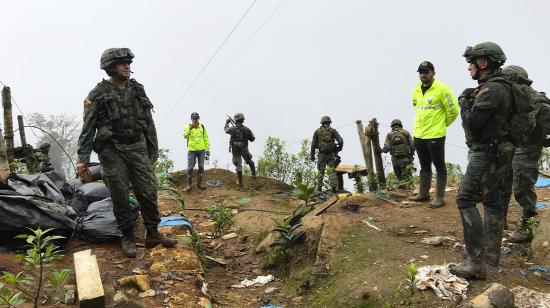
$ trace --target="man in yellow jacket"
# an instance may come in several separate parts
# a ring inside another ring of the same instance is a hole
[[[198,122],[200,118],[198,112],[193,112],[191,115],[191,123],[185,126],[183,137],[187,139],[188,159],[187,176],[188,184],[186,191],[191,191],[192,187],[192,174],[195,163],[198,159],[198,166],[197,187],[200,189],[205,189],[202,183],[204,168],[204,162],[210,155],[210,147],[207,133],[203,124]]]
[[[448,86],[434,79],[435,73],[433,64],[428,61],[424,61],[419,65],[418,70],[420,81],[413,92],[413,106],[416,112],[413,132],[414,140],[414,146],[417,152],[420,164],[420,182],[418,194],[408,199],[415,201],[425,201],[429,200],[429,190],[431,185],[432,173],[431,165],[434,164],[437,173],[436,182],[436,197],[431,203],[430,207],[435,208],[442,206],[444,203],[444,195],[447,178],[447,172],[445,162],[445,140],[447,127],[453,123],[459,113],[458,102],[457,97]]]

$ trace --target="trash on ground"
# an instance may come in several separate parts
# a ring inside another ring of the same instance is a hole
[[[246,288],[252,286],[262,286],[274,280],[274,276],[270,274],[271,275],[263,276],[258,276],[254,279],[246,279],[242,281],[238,284],[236,285],[232,285],[233,288]]]
[[[238,236],[237,233],[233,233],[235,232],[227,234],[226,234],[221,237],[222,239],[226,240],[236,238]]]
[[[245,205],[250,204],[252,200],[250,199],[252,198],[244,197],[240,199],[238,203],[241,205]]]
[[[377,227],[367,220],[362,220],[362,222],[366,224],[368,226],[380,232],[382,232],[382,229],[378,228],[380,227]]]
[[[550,204],[550,202],[548,201],[540,201],[542,202],[537,202],[536,205],[536,209],[542,209],[548,207]]]
[[[520,270],[520,274],[525,278],[528,277],[528,272],[524,270]]]
[[[221,187],[223,184],[224,183],[220,180],[208,180],[205,182],[205,186],[208,187]]]
[[[515,303],[516,307],[550,307],[550,293],[545,293],[532,290],[522,286],[517,286],[511,289],[514,294],[515,298]]]
[[[531,265],[530,270],[534,272],[545,273],[549,272],[549,268],[548,267],[534,264],[535,265]]]
[[[451,242],[456,242],[456,240],[454,237],[448,236],[433,236],[435,237],[423,238],[421,241],[421,243],[430,245],[437,246]]]
[[[224,262],[226,261],[220,258],[210,257],[212,256],[205,255],[205,259],[210,260],[208,261],[212,261],[216,263],[224,266],[227,265],[227,262]]]
[[[448,265],[431,265],[418,268],[415,284],[418,289],[425,290],[429,288],[433,290],[439,298],[447,300],[454,300],[460,297],[464,299],[466,296],[466,292],[469,284],[467,280],[456,276],[450,273]]]
[[[156,296],[156,291],[152,289],[148,289],[150,290],[147,290],[138,294],[140,298],[152,297]]]

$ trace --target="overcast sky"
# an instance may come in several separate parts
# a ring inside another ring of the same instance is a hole
[[[437,79],[449,85],[457,95],[466,87],[476,86],[468,74],[466,61],[461,56],[466,46],[493,40],[503,48],[508,58],[507,64],[520,65],[527,69],[536,89],[550,91],[550,43],[547,20],[550,5],[545,1],[389,1],[257,0],[248,14],[204,72],[186,94],[187,89],[253,1],[249,0],[187,1],[11,1],[1,0],[3,16],[0,20],[0,80],[11,87],[13,97],[25,113],[72,114],[81,119],[84,100],[90,90],[107,75],[98,68],[102,50],[111,47],[130,47],[136,56],[132,65],[133,77],[143,84],[154,106],[160,147],[169,148],[177,170],[186,166],[186,147],[181,135],[192,111],[199,112],[210,136],[212,155],[224,168],[231,160],[228,148],[228,137],[223,131],[225,115],[243,111],[247,124],[255,133],[258,140],[249,147],[256,160],[267,136],[276,136],[286,141],[290,152],[298,151],[300,139],[311,137],[322,115],[330,115],[345,141],[342,157],[345,164],[364,164],[354,121],[376,118],[382,123],[381,134],[387,133],[392,119],[400,118],[408,129],[412,129],[414,116],[411,93],[418,81],[416,70],[422,60],[434,62]],[[464,164],[466,160],[463,131],[458,117],[447,132],[447,160]]]

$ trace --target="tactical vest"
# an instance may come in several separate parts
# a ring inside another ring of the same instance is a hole
[[[332,132],[332,128],[330,127],[321,126],[318,130],[318,145],[319,151],[323,153],[327,153],[334,152],[336,149],[335,140]]]
[[[151,117],[151,110],[153,107],[146,95],[143,86],[133,79],[129,80],[126,90],[120,90],[105,80],[94,89],[94,96],[90,98],[98,110],[98,134],[103,131],[109,131],[112,135],[111,141],[117,143],[130,144],[139,141],[143,134],[147,129]]]
[[[544,93],[540,93],[535,90],[531,88],[530,97],[535,107],[534,113],[536,122],[534,131],[526,144],[531,145],[541,144],[544,140],[547,137],[543,135],[543,131],[546,131],[545,127],[547,127],[550,123],[547,123],[543,117],[538,115],[542,108],[550,108],[550,99],[547,98]]]
[[[400,129],[391,132],[391,138],[390,142],[391,146],[390,153],[395,156],[399,157],[403,157],[408,156],[412,153],[410,153],[410,148],[409,141],[407,137],[403,132],[404,131]]]

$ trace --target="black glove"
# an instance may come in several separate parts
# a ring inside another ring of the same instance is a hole
[[[315,159],[315,153],[311,153],[310,156],[311,161],[313,161],[314,163]]]
[[[226,124],[228,124],[232,121],[230,119],[226,119]]]
[[[341,144],[337,145],[336,150],[338,152],[342,151],[343,147],[343,145],[339,145]]]
[[[383,150],[379,147],[377,147],[374,149],[375,153],[379,154],[382,153]]]
[[[390,148],[385,146],[382,148],[382,152],[385,153],[386,153],[390,152]]]

